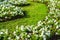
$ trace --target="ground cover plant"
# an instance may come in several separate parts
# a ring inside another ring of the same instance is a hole
[[[9,19],[9,20],[15,17],[19,16],[23,16],[24,14],[20,7],[17,7],[10,4],[8,0],[2,0],[4,1],[0,1],[0,6],[1,4],[0,9],[0,21],[4,21]]]
[[[16,7],[11,5],[1,5],[0,8],[0,21],[2,21],[6,19],[6,20],[9,19],[10,19],[16,16],[20,16],[18,15],[23,16],[24,15],[23,12],[20,7]]]
[[[30,4],[26,1],[28,0],[9,0],[8,2],[14,5],[21,6],[29,5]]]
[[[60,28],[59,30],[60,26],[60,18],[59,20],[60,17],[59,12],[60,14],[60,10],[57,6],[59,1],[55,0],[49,0],[48,3],[47,7],[49,8],[48,14],[45,18],[44,20],[40,20],[37,24],[38,25],[30,25],[24,26],[26,25],[20,25],[22,26],[17,25],[15,29],[14,27],[15,30],[9,29],[11,30],[7,29],[1,29],[0,32],[0,36],[1,40],[58,40],[56,39],[52,39],[52,36],[57,35],[55,34],[60,35]],[[45,1],[43,0],[43,4]],[[13,36],[12,37],[12,35],[13,35]]]

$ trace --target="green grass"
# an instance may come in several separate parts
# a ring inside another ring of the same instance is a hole
[[[47,17],[47,12],[48,10],[46,5],[41,3],[32,2],[31,1],[29,6],[21,7],[22,9],[26,11],[27,17],[20,18],[13,20],[5,22],[0,22],[0,29],[3,28],[13,29],[18,25],[36,25],[39,20],[43,20],[45,17],[46,15]]]

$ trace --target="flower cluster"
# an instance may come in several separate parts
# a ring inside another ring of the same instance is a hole
[[[47,40],[45,39],[50,37],[50,32],[49,28],[48,30],[49,26],[46,28],[47,27],[43,27],[41,28],[37,26],[35,28],[34,25],[28,26],[30,25],[26,26],[21,25],[20,27],[18,26],[16,26],[15,31],[14,31],[11,33],[9,33],[9,30],[5,29],[1,29],[0,32],[0,36],[1,38],[0,39],[2,40],[2,38],[3,36],[3,39],[8,40],[14,40],[12,39],[17,40]],[[12,35],[13,35],[13,36],[12,37]]]
[[[20,5],[27,4],[27,1],[25,0],[9,0],[9,4],[10,3],[17,5]]]
[[[20,7],[16,7],[11,5],[1,5],[0,8],[0,18],[8,19],[12,19],[11,18],[18,15],[22,15],[23,16],[24,15]]]
[[[0,21],[2,21],[6,19],[11,19],[16,16],[24,16],[24,14],[20,7],[18,7],[14,6],[7,2],[8,1],[6,0],[6,2],[2,2],[0,5]]]
[[[41,27],[43,27],[47,25],[51,26],[53,32],[50,33],[54,34],[58,33],[56,34],[60,35],[59,33],[60,31],[59,27],[60,28],[59,24],[60,25],[59,19],[60,21],[59,17],[60,19],[60,15],[59,12],[60,14],[60,9],[57,7],[60,3],[60,1],[56,0],[49,0],[48,3],[47,8],[48,6],[49,12],[47,17],[46,15],[46,17],[43,21],[39,21],[38,24],[38,26],[45,25]],[[43,25],[43,23],[44,23],[44,24]],[[59,32],[57,32],[57,31],[58,31]]]
[[[49,13],[47,17],[47,20],[50,21],[50,19],[54,20],[55,23],[52,23],[52,24],[54,24],[54,26],[52,25],[54,29],[55,28],[53,31],[55,30],[55,34],[57,33],[58,35],[60,35],[59,32],[56,31],[60,31],[60,29],[59,29],[60,27],[59,25],[60,25],[60,22],[59,21],[60,19],[59,18],[60,18],[60,14],[59,13],[60,13],[60,9],[57,7],[59,3],[59,1],[56,0],[50,0],[49,3],[48,3],[49,5],[48,5],[48,8],[49,8]],[[51,22],[50,23],[51,23]]]

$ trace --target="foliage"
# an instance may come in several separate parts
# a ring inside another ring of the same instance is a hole
[[[12,19],[11,18],[18,15],[22,15],[23,16],[24,15],[20,7],[16,7],[8,4],[9,5],[1,5],[0,8],[0,18],[8,19]]]
[[[18,7],[14,6],[7,2],[7,0],[5,0],[2,2],[1,2],[0,6],[1,4],[0,9],[0,21],[2,21],[6,19],[11,19],[16,16],[23,16],[24,15],[23,12],[20,7]]]
[[[29,3],[28,4],[26,0],[9,0],[8,2],[15,5],[28,5]]]
[[[60,26],[60,24],[59,19],[60,21],[59,17],[60,19],[60,14],[59,16],[60,11],[57,7],[57,2],[59,1],[55,0],[50,0],[48,4],[49,4],[48,7],[49,8],[49,12],[48,16],[45,16],[47,17],[43,20],[38,22],[37,26],[32,25],[22,26],[24,25],[18,26],[16,26],[15,31],[11,32],[10,33],[8,29],[4,29],[2,30],[1,28],[0,33],[1,38],[2,36],[1,40],[2,40],[2,38],[6,40],[14,40],[12,39],[17,40],[49,40],[49,38],[57,33],[59,36],[60,32],[60,28],[59,30]],[[11,35],[8,35],[9,33]],[[5,35],[6,33],[7,35]],[[4,31],[5,30],[7,31]],[[13,36],[12,37],[12,35],[13,35]],[[7,38],[6,39],[6,37],[7,37]]]

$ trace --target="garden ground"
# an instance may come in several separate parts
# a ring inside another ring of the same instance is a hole
[[[29,0],[30,5],[28,6],[21,7],[23,11],[24,10],[25,10],[27,15],[25,17],[16,19],[14,20],[4,22],[0,22],[0,29],[3,28],[14,29],[14,27],[16,27],[18,25],[36,25],[39,20],[42,20],[46,17],[44,16],[48,16],[47,15],[48,10],[46,5],[41,3],[34,2],[30,2]]]

